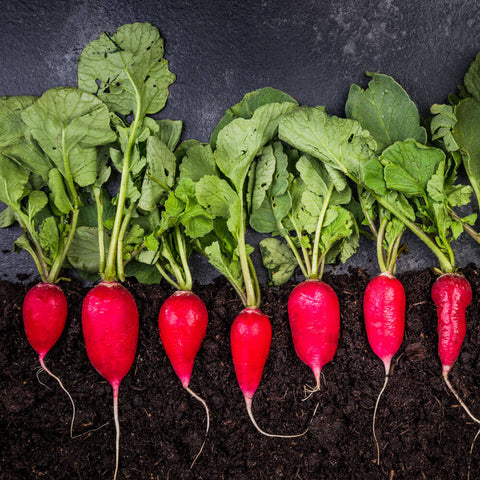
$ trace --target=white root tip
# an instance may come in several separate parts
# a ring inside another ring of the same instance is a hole
[[[115,446],[116,456],[115,466],[114,479],[112,480],[116,480],[117,478],[119,463],[119,457],[120,435],[119,415],[118,410],[118,387],[114,387],[114,391],[113,395],[114,401],[114,417],[116,432],[116,442]]]
[[[377,398],[374,410],[372,425],[372,428],[374,440],[376,445],[377,453],[377,465],[380,465],[380,449],[375,430],[376,416],[377,411],[380,400],[386,388],[388,381],[389,376],[388,378],[389,367],[388,366],[388,370],[386,366],[386,372],[384,384]]]
[[[446,384],[459,403],[463,408],[468,415],[475,423],[480,424],[480,419],[479,419],[472,414],[469,409],[456,391],[451,384],[448,378],[448,371],[447,373],[443,373],[443,377]]]
[[[289,435],[271,434],[266,432],[260,428],[254,418],[252,411],[252,398],[245,397],[246,407],[249,416],[253,424],[258,431],[262,434],[268,437],[281,438],[296,438],[300,437],[304,435],[308,432],[308,428],[303,432],[299,434]]]
[[[72,408],[72,417],[70,427],[70,436],[72,439],[74,438],[73,433],[73,429],[75,418],[76,413],[76,409],[75,404],[71,395],[67,389],[64,386],[60,378],[55,375],[45,366],[44,359],[41,355],[39,359],[42,369],[49,375],[56,380],[61,388],[66,394],[71,402]],[[37,373],[37,380],[38,378],[38,373],[40,373],[40,369]],[[42,382],[38,381],[42,384]]]
[[[209,432],[210,422],[210,415],[208,406],[205,400],[198,395],[194,392],[188,387],[184,387],[190,394],[193,397],[200,402],[204,406],[206,413],[207,422],[206,426],[205,437],[200,449],[196,455],[190,466],[190,470],[192,468],[202,452],[206,442],[208,433]]]

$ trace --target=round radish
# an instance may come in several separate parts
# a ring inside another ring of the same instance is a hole
[[[369,343],[373,351],[383,361],[387,376],[389,373],[391,360],[400,347],[403,340],[405,325],[405,314],[406,300],[405,291],[401,282],[388,272],[385,272],[372,279],[365,290],[363,306],[365,323]]]
[[[288,312],[294,347],[299,358],[311,368],[315,377],[317,390],[320,385],[320,373],[323,366],[332,360],[336,352],[340,331],[340,309],[337,296],[332,287],[322,281],[311,279],[303,282],[296,286],[289,296],[288,305]]]
[[[188,388],[192,372],[194,361],[206,333],[208,321],[208,312],[202,300],[191,291],[177,291],[164,302],[161,308],[159,316],[159,334],[167,355],[177,375],[180,379],[184,388]]]
[[[205,337],[208,323],[208,313],[205,305],[201,299],[189,290],[180,290],[171,295],[162,305],[159,315],[159,334],[167,355],[175,372],[181,381],[184,388],[196,399],[202,403],[206,411],[207,421],[205,439],[191,466],[195,463],[203,449],[209,429],[210,417],[207,402],[190,389],[189,385],[195,358]]]
[[[391,360],[400,347],[403,339],[405,326],[405,314],[406,300],[405,291],[401,282],[393,276],[390,272],[386,271],[371,280],[366,288],[363,305],[365,323],[369,344],[376,355],[383,361],[385,369],[385,381],[376,401],[373,415],[372,428],[377,450],[377,464],[380,464],[380,450],[375,431],[376,414],[380,399],[387,386]]]
[[[133,364],[137,347],[139,324],[138,311],[133,297],[127,289],[117,282],[108,282],[104,281],[90,290],[84,300],[82,310],[82,326],[86,349],[89,359],[98,372],[110,383],[113,389],[114,407],[114,415],[116,430],[116,463],[114,479],[116,479],[118,468],[120,430],[118,416],[118,394],[120,383]]]
[[[75,417],[75,405],[72,397],[59,378],[50,371],[45,365],[44,360],[46,355],[59,339],[64,329],[66,322],[68,310],[67,301],[63,291],[60,287],[54,284],[41,282],[30,289],[26,295],[23,304],[23,318],[26,335],[29,342],[34,349],[39,355],[39,361],[41,366],[45,372],[57,381],[59,385],[68,397],[72,405],[72,418],[70,426],[70,435],[73,439],[73,428]]]
[[[260,433],[269,437],[292,438],[304,435],[306,431],[300,434],[292,435],[280,435],[267,433],[259,427],[253,416],[252,409],[252,400],[261,380],[264,368],[268,355],[271,343],[272,335],[272,330],[269,318],[257,308],[253,307],[243,309],[232,324],[230,336],[232,356],[238,382],[245,399],[248,414],[253,424]]]
[[[24,326],[27,338],[32,347],[38,352],[41,363],[45,356],[59,339],[65,327],[68,309],[67,305],[67,301],[63,292],[59,286],[48,283],[39,283],[28,291],[23,304],[23,316]]]

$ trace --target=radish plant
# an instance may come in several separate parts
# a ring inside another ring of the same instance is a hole
[[[0,200],[7,204],[7,208],[1,213],[1,226],[5,227],[17,222],[24,232],[15,242],[15,248],[27,250],[35,262],[42,281],[26,294],[23,306],[23,318],[27,338],[38,354],[41,367],[56,380],[69,397],[73,410],[70,432],[72,437],[75,412],[75,406],[72,398],[59,379],[45,366],[44,358],[62,334],[67,319],[67,303],[64,293],[57,283],[75,234],[81,205],[81,189],[91,187],[97,180],[97,156],[101,147],[114,141],[116,136],[110,127],[110,119],[107,107],[95,96],[73,88],[54,88],[46,92],[39,98],[25,96],[0,98],[0,119],[3,127],[0,133]]]
[[[370,281],[365,292],[363,305],[366,330],[371,348],[384,364],[385,370],[385,382],[376,400],[372,424],[373,435],[377,450],[377,464],[380,464],[380,450],[375,430],[376,414],[380,399],[387,385],[390,372],[391,360],[400,347],[403,339],[405,326],[405,309],[406,301],[404,287],[394,276],[401,239],[407,226],[377,202],[371,192],[357,185],[359,201],[364,215],[363,223],[367,225],[376,242],[377,259],[381,273]],[[392,78],[386,75],[375,73],[367,73],[372,78],[365,90],[355,84],[351,86],[345,109],[347,117],[357,121],[371,133],[376,142],[376,154],[381,155],[384,150],[396,142],[412,138],[424,145],[427,140],[426,129],[420,125],[420,118],[417,108],[403,88]]]
[[[376,201],[399,220],[425,243],[438,258],[441,267],[434,270],[441,275],[431,292],[438,309],[439,352],[444,380],[471,418],[478,422],[455,391],[448,378],[448,373],[459,354],[465,331],[465,309],[471,299],[471,289],[468,281],[456,271],[454,253],[450,243],[462,233],[462,223],[449,216],[449,209],[468,204],[472,187],[456,184],[456,165],[442,150],[424,145],[411,138],[396,142],[387,148],[378,156],[376,141],[357,121],[328,116],[322,109],[303,107],[284,117],[279,127],[279,137],[290,144],[311,154],[328,166],[344,173],[352,180],[372,193]],[[463,220],[473,222],[473,216]]]
[[[153,169],[158,157],[155,147],[156,138],[176,129],[170,122],[157,121],[148,116],[159,112],[164,106],[168,96],[168,88],[175,78],[168,68],[168,62],[163,58],[164,50],[163,41],[157,29],[148,23],[135,23],[120,27],[115,34],[104,33],[87,45],[79,57],[78,84],[80,89],[95,95],[107,105],[111,114],[111,124],[118,137],[118,143],[108,151],[114,167],[120,174],[120,184],[118,192],[112,201],[111,217],[106,219],[103,199],[107,197],[102,186],[108,177],[109,166],[103,162],[101,179],[91,189],[97,215],[96,225],[79,227],[76,238],[78,250],[87,251],[91,244],[92,234],[97,237],[98,256],[90,256],[90,262],[83,257],[79,259],[92,273],[96,270],[103,281],[89,292],[83,303],[82,318],[83,330],[88,356],[97,371],[109,381],[113,389],[116,436],[116,457],[114,479],[118,473],[120,432],[118,416],[118,394],[120,383],[129,370],[134,360],[137,345],[139,324],[137,307],[131,293],[117,281],[125,279],[124,265],[144,247],[144,228],[137,222],[139,203],[143,192],[152,187],[153,179],[146,177],[146,172]]]
[[[185,154],[181,167],[182,176],[196,182],[195,191],[199,203],[213,217],[213,231],[197,240],[197,249],[229,280],[245,307],[232,324],[230,337],[233,361],[238,382],[244,395],[247,411],[252,422],[259,432],[268,436],[293,437],[289,435],[273,435],[262,430],[255,421],[252,411],[252,401],[261,379],[271,342],[272,331],[269,318],[260,311],[260,290],[255,270],[250,257],[253,249],[246,241],[249,207],[253,193],[252,186],[254,171],[252,166],[263,147],[275,136],[281,116],[295,107],[296,103],[292,98],[276,90],[270,88],[247,94],[241,102],[229,109],[212,135],[210,146],[191,142],[185,145]]]

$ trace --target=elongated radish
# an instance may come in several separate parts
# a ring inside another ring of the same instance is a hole
[[[363,307],[365,324],[369,343],[375,354],[383,361],[385,368],[385,379],[384,384],[377,398],[373,415],[372,430],[377,449],[377,464],[380,464],[380,451],[375,429],[376,414],[380,399],[387,385],[390,371],[391,360],[400,347],[403,339],[405,326],[405,314],[406,300],[405,291],[400,281],[393,276],[390,272],[386,271],[372,279],[365,290]]]
[[[232,324],[230,336],[232,357],[238,382],[245,399],[248,414],[252,422],[259,432],[269,437],[292,438],[300,436],[307,432],[294,435],[280,435],[267,433],[260,428],[254,418],[252,411],[252,405],[253,397],[260,383],[271,344],[272,332],[270,321],[266,315],[261,312],[258,308],[253,307],[243,309]]]
[[[205,401],[188,387],[189,385],[195,358],[205,337],[208,323],[208,312],[202,300],[192,292],[187,290],[179,290],[170,296],[162,305],[159,315],[159,334],[167,355],[175,372],[181,381],[184,388],[196,399],[202,403],[206,411],[207,418],[206,435],[208,434],[210,421],[208,407]],[[192,463],[193,465],[204,448],[205,440]]]
[[[70,429],[70,434],[73,438],[73,427],[75,415],[75,405],[73,399],[70,394],[64,386],[61,380],[56,376],[45,366],[44,359],[46,355],[59,339],[65,327],[68,310],[67,301],[62,289],[58,286],[54,284],[41,282],[30,289],[25,297],[23,304],[23,316],[24,326],[27,338],[30,344],[39,355],[39,362],[44,371],[57,381],[62,389],[67,395],[72,405],[73,412]]]
[[[338,298],[332,287],[322,281],[309,279],[296,286],[289,296],[288,305],[288,312],[293,341],[296,352],[300,359],[312,369],[316,382],[316,390],[320,389],[320,375],[322,367],[332,360],[336,352],[340,331],[340,311]]]
[[[136,354],[139,327],[138,312],[135,302],[129,291],[117,282],[102,282],[89,291],[83,302],[82,313],[82,326],[86,349],[90,361],[97,370],[111,385],[113,389],[115,426],[116,426],[116,463],[114,479],[117,477],[119,458],[119,444],[120,432],[118,414],[118,394],[121,381],[132,366]]]
[[[448,273],[442,275],[437,279],[432,288],[432,299],[437,307],[437,313],[438,325],[437,329],[439,337],[438,344],[438,351],[442,366],[442,375],[446,384],[457,400],[462,406],[473,421],[480,424],[480,420],[472,414],[451,384],[448,378],[448,374],[457,359],[466,334],[466,309],[471,302],[472,298],[472,291],[471,286],[467,279],[461,275],[456,273]]]

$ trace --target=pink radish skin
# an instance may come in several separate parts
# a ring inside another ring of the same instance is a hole
[[[59,339],[65,327],[68,309],[66,298],[61,288],[57,285],[46,283],[40,283],[31,288],[25,297],[23,305],[23,314],[24,326],[27,338],[32,347],[36,350],[42,363],[45,356]]]
[[[208,313],[205,305],[202,300],[191,291],[177,291],[164,302],[159,312],[159,334],[167,355],[175,372],[181,381],[184,388],[196,399],[202,403],[206,411],[207,421],[205,439],[199,451],[191,464],[191,468],[201,453],[205,444],[210,424],[210,418],[208,406],[204,400],[189,388],[195,358],[205,337],[208,323]]]
[[[447,374],[456,361],[460,352],[466,333],[466,309],[471,302],[472,298],[472,290],[469,282],[460,274],[444,274],[437,279],[432,288],[432,299],[437,307],[438,329],[439,340],[438,347],[438,351],[442,366],[442,372],[444,376]]]
[[[204,303],[200,298],[190,291],[177,291],[164,302],[161,308],[159,316],[159,334],[167,355],[184,388],[188,388],[192,372],[194,361],[206,333],[208,321],[208,313]]]
[[[383,361],[387,376],[389,373],[391,360],[400,347],[404,337],[406,300],[405,291],[401,282],[388,272],[385,272],[370,281],[365,291],[363,304],[365,324],[369,343],[373,351]]]
[[[116,464],[114,478],[115,480],[118,472],[119,442],[120,433],[118,415],[118,394],[120,383],[132,366],[136,354],[139,326],[138,311],[133,297],[127,289],[117,282],[102,282],[89,291],[83,302],[82,313],[82,326],[86,349],[89,359],[98,372],[110,383],[113,389],[115,426],[116,426]]]
[[[389,272],[384,272],[371,280],[366,288],[363,305],[365,323],[369,344],[376,355],[383,361],[385,369],[385,379],[384,384],[377,398],[374,410],[372,425],[373,435],[377,450],[377,464],[380,465],[380,449],[375,431],[376,414],[380,399],[387,385],[391,362],[401,345],[404,336],[405,322],[406,295],[402,283]]]
[[[304,435],[306,431],[300,434],[292,435],[280,435],[267,433],[259,427],[253,416],[252,409],[252,405],[253,397],[260,383],[271,344],[272,334],[272,330],[270,321],[266,315],[261,312],[258,308],[252,307],[243,309],[233,323],[231,329],[230,337],[232,356],[238,382],[245,399],[247,412],[253,424],[258,431],[264,435],[271,437],[290,438],[298,437]]]
[[[300,359],[312,369],[316,382],[316,389],[320,388],[320,377],[321,369],[334,358],[337,349],[340,331],[340,310],[338,298],[332,287],[322,281],[311,279],[303,282],[296,286],[289,296],[288,305],[288,312],[293,341],[296,352]]]
[[[447,386],[460,404],[473,421],[480,424],[480,420],[472,414],[449,381],[448,374],[458,357],[466,334],[466,309],[472,301],[472,291],[471,286],[467,279],[461,275],[456,273],[447,273],[439,277],[435,282],[432,288],[432,299],[437,307],[437,314],[438,324],[437,328],[439,337],[438,346],[438,351],[442,367],[442,375]]]
[[[29,342],[34,349],[39,355],[39,361],[41,366],[45,372],[57,381],[59,385],[68,397],[72,405],[72,418],[70,426],[70,435],[73,439],[73,428],[75,417],[75,405],[72,397],[59,378],[50,371],[45,365],[44,360],[46,355],[59,339],[65,327],[68,311],[67,301],[62,289],[58,286],[54,284],[41,282],[30,289],[25,297],[23,304],[23,318],[26,335]]]

